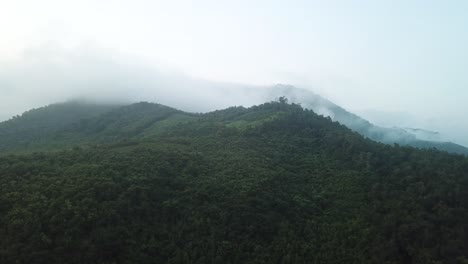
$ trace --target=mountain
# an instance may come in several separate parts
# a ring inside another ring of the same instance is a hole
[[[21,116],[0,124],[0,153],[7,153],[15,151],[25,152],[39,150],[56,149],[78,143],[86,143],[93,144],[108,141],[108,136],[114,132],[112,126],[126,126],[114,139],[120,138],[128,133],[135,137],[154,133],[155,131],[142,132],[151,126],[155,129],[159,129],[158,121],[162,121],[167,118],[161,125],[190,119],[194,115],[173,109],[166,113],[162,106],[146,109],[140,104],[141,112],[135,111],[136,116],[125,117],[125,108],[119,110],[115,109],[120,105],[92,103],[81,101],[73,101],[68,103],[56,104],[26,112]],[[291,101],[324,116],[328,116],[362,135],[375,141],[387,144],[396,144],[429,149],[434,148],[452,153],[468,155],[468,148],[451,142],[443,142],[433,133],[422,129],[400,128],[395,127],[391,128],[377,126],[322,97],[310,91],[301,89],[290,85],[277,85],[270,87],[255,87],[232,84],[219,84],[219,86],[209,82],[194,83],[206,94],[213,94],[217,96],[209,96],[195,99],[204,102],[205,107],[195,107],[202,109],[209,109],[208,105],[223,106],[236,100],[232,99],[225,99],[221,102],[213,103],[214,98],[234,98],[252,103],[275,100],[284,95]],[[183,99],[183,105],[199,105],[202,103],[187,98]],[[110,124],[117,120],[133,120],[126,124]],[[117,110],[106,116],[100,115],[113,109]],[[148,120],[144,119],[140,120],[139,115],[145,116],[149,115]],[[168,116],[158,116],[158,110]],[[184,87],[195,82],[190,80]],[[137,119],[140,124],[132,123]]]
[[[271,88],[269,98],[272,98],[284,95],[293,102],[300,104],[304,107],[312,110],[321,115],[328,116],[364,136],[375,141],[387,144],[396,144],[421,148],[434,148],[452,153],[468,155],[468,148],[451,142],[441,142],[434,133],[423,129],[399,128],[395,127],[391,128],[382,127],[375,125],[368,121],[350,112],[328,100],[310,91],[301,89],[288,85],[277,85]]]
[[[0,263],[419,263],[466,263],[468,259],[467,235],[468,191],[468,158],[431,149],[427,150],[381,144],[368,139],[340,124],[296,104],[288,104],[284,97],[277,101],[250,107],[233,107],[203,114],[188,113],[159,104],[141,103],[108,109],[97,115],[54,127],[52,137],[47,136],[39,143],[31,139],[27,153],[20,154],[12,142],[8,149],[17,154],[0,156]],[[39,152],[33,150],[36,145],[42,149],[61,145],[55,151]]]

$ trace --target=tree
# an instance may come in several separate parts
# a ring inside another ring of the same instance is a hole
[[[288,99],[284,96],[282,96],[278,98],[278,102],[282,104],[287,104],[288,103]]]

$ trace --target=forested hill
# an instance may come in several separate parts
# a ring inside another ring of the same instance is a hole
[[[143,103],[111,110],[103,114],[68,125],[55,136],[61,147],[54,151],[0,156],[0,263],[422,263],[468,263],[468,161],[466,157],[439,151],[384,145],[367,139],[339,124],[294,104],[287,104],[283,98],[279,101],[248,108],[234,107],[205,114],[188,114],[165,106]],[[55,138],[47,138],[41,148],[52,144]]]
[[[325,116],[330,116],[333,120],[338,122],[366,137],[375,141],[391,145],[396,144],[421,148],[430,149],[434,148],[452,153],[468,155],[468,148],[451,142],[436,141],[418,138],[420,134],[417,129],[407,129],[395,127],[390,128],[378,126],[359,116],[348,111],[336,104],[308,90],[304,90],[290,85],[277,85],[271,88],[271,99],[285,94],[292,102],[298,103],[305,107]]]
[[[0,123],[0,153],[21,153],[39,151],[45,151],[69,148],[73,146],[106,143],[143,137],[147,134],[157,134],[167,127],[187,120],[196,115],[183,112],[163,105],[143,102],[125,106],[94,104],[82,102],[69,102],[67,103],[55,104],[45,107],[29,111],[8,121]]]
[[[16,150],[38,149],[39,147],[44,145],[53,144],[52,139],[65,128],[70,125],[75,124],[81,120],[87,119],[99,116],[105,113],[121,106],[114,104],[93,103],[76,100],[63,103],[58,103],[28,111],[19,116],[15,116],[8,120],[0,123],[0,153],[4,153],[9,151]]]
[[[171,125],[189,120],[197,114],[183,112],[163,105],[143,102],[131,105],[116,105],[93,103],[77,100],[65,103],[53,104],[46,107],[31,110],[20,116],[16,116],[5,122],[0,122],[0,154],[51,150],[64,148],[79,144],[94,144],[115,141],[124,138],[130,138],[150,136],[161,132]],[[414,133],[410,133],[411,129],[387,128],[377,126],[322,97],[306,90],[302,90],[292,86],[278,85],[271,88],[268,98],[277,98],[282,94],[286,94],[293,101],[324,116],[331,116],[332,120],[339,122],[362,135],[375,141],[391,145],[396,144],[426,149],[434,148],[451,153],[462,154],[468,156],[468,148],[451,142],[445,142],[431,141],[418,139]]]

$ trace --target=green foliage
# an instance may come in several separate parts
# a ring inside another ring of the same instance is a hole
[[[25,113],[22,117],[0,124],[0,150],[2,154],[21,153],[29,153],[40,150],[58,150],[75,146],[85,146],[117,142],[154,136],[163,132],[178,124],[191,120],[196,115],[187,113],[168,107],[157,104],[143,102],[123,107],[93,105],[79,102],[68,103],[53,105]]]
[[[23,151],[43,149],[48,149],[64,145],[56,140],[56,136],[61,134],[66,127],[100,115],[118,107],[115,105],[98,104],[76,101],[50,105],[49,106],[31,110],[26,112],[20,116],[16,116],[9,120],[0,123],[0,153],[4,153],[16,151]]]
[[[281,101],[247,108],[235,107],[202,115],[188,114],[160,105],[142,103],[109,111],[101,115],[69,125],[48,142],[60,141],[63,146],[77,145],[72,149],[24,155],[3,155],[0,159],[0,263],[465,263],[468,256],[467,239],[468,221],[468,158],[435,151],[379,144],[364,138],[339,124],[296,105]]]

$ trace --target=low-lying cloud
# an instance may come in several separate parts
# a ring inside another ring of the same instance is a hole
[[[113,103],[129,103],[141,101],[151,101],[193,112],[205,112],[237,105],[248,106],[265,102],[286,95],[291,102],[299,103],[306,108],[311,108],[319,114],[335,119],[335,113],[330,108],[334,104],[308,90],[301,90],[289,85],[269,86],[260,86],[210,81],[196,78],[161,66],[157,67],[144,61],[93,47],[83,47],[72,50],[67,50],[50,46],[43,46],[24,53],[22,57],[15,60],[0,61],[0,122],[27,110],[53,103],[74,99],[83,99]],[[468,146],[468,140],[463,132],[468,128],[456,120],[433,120],[429,122],[411,122],[418,127],[411,127],[402,120],[400,124],[395,119],[391,126],[428,129],[442,132],[445,138]],[[371,120],[379,124],[379,117]]]
[[[34,107],[77,98],[81,98],[103,102],[117,102],[128,103],[140,101],[151,101],[169,105],[188,111],[199,112],[209,111],[235,105],[252,105],[263,101],[264,92],[259,93],[264,87],[207,81],[190,77],[179,72],[159,69],[136,59],[122,56],[90,48],[85,48],[71,51],[46,49],[35,49],[26,53],[20,59],[13,61],[4,61],[0,63],[0,119],[5,119]]]

